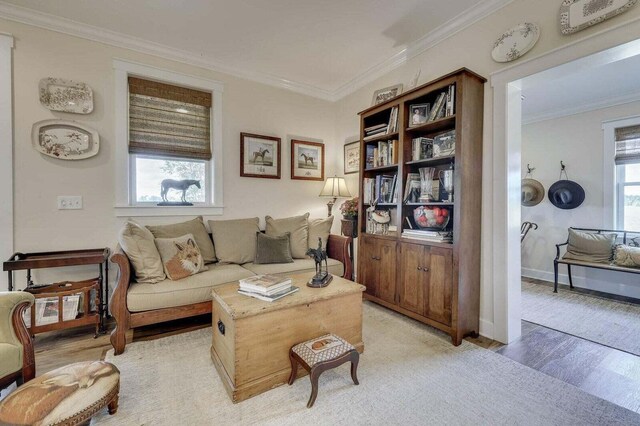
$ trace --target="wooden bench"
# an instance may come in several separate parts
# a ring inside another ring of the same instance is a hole
[[[590,262],[571,259],[563,259],[560,255],[560,247],[568,245],[568,237],[566,242],[560,244],[556,244],[556,256],[554,260],[554,293],[557,293],[558,281],[558,264],[566,264],[567,266],[570,288],[573,289],[571,266],[577,266],[637,274],[640,274],[640,268],[632,268],[620,266],[610,263],[606,263]],[[640,232],[616,230],[570,227],[574,230],[584,232],[590,232],[599,234],[606,233],[614,233],[618,235],[617,242],[622,238],[622,244],[636,247],[640,246]]]

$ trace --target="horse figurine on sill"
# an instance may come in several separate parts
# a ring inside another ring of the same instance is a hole
[[[161,183],[161,197],[164,202],[168,202],[167,195],[169,189],[174,189],[182,191],[181,201],[186,204],[186,192],[190,186],[194,185],[198,188],[201,188],[200,181],[198,180],[185,179],[185,180],[164,179]]]

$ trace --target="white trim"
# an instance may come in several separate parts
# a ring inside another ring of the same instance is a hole
[[[528,85],[558,75],[565,75],[579,70],[613,62],[640,54],[640,40],[635,40],[640,17],[601,31],[553,50],[545,54],[503,69],[492,74],[490,81],[493,91],[493,181],[486,194],[492,201],[492,221],[482,233],[492,240],[493,250],[486,254],[484,268],[493,268],[494,316],[494,339],[507,344],[520,336],[520,297],[521,293],[520,246],[520,192],[521,158],[520,146],[521,130],[521,97],[517,96],[518,88],[524,81]]]
[[[0,226],[0,256],[4,259],[8,259],[14,251],[14,205],[13,154],[13,97],[12,74],[12,50],[14,46],[14,40],[12,35],[0,33],[0,142],[0,182],[3,182],[0,186]],[[0,277],[0,290],[6,290],[8,285],[6,274],[2,273]]]
[[[186,215],[221,215],[223,207],[223,160],[222,131],[222,94],[225,86],[221,82],[169,71],[155,67],[114,58],[113,65],[115,72],[115,127],[116,153],[115,157],[116,169],[116,215],[120,217],[127,216],[163,216]],[[204,207],[199,206],[174,208],[170,207],[144,207],[134,206],[131,199],[130,182],[130,165],[128,147],[128,75],[133,75],[178,85],[211,92],[213,96],[213,105],[211,118],[212,158],[209,162],[211,179],[212,205]]]
[[[484,319],[480,317],[479,324],[479,334],[487,338],[492,339],[493,339],[494,333],[494,327],[492,322]]]
[[[547,120],[574,115],[596,110],[622,105],[634,102],[640,101],[640,92],[635,92],[616,97],[613,97],[588,103],[585,103],[571,107],[548,110],[541,113],[528,115],[525,120],[524,118],[521,124],[526,125]]]
[[[10,20],[102,43],[164,58],[232,75],[249,80],[289,90],[328,101],[337,101],[393,70],[401,66],[414,57],[506,6],[515,0],[482,0],[477,4],[426,34],[421,38],[412,43],[406,48],[337,87],[332,89],[323,88],[252,70],[241,69],[224,65],[213,59],[204,57],[199,53],[173,48],[157,43],[32,9],[0,1],[0,17]]]

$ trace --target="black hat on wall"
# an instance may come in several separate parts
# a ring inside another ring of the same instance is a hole
[[[573,209],[581,205],[585,198],[585,191],[579,184],[573,181],[564,179],[566,180],[560,180],[551,185],[548,191],[548,198],[553,205],[561,209]]]

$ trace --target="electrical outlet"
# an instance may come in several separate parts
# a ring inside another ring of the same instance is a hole
[[[82,209],[83,207],[82,196],[58,196],[57,201],[57,206],[59,210]]]

